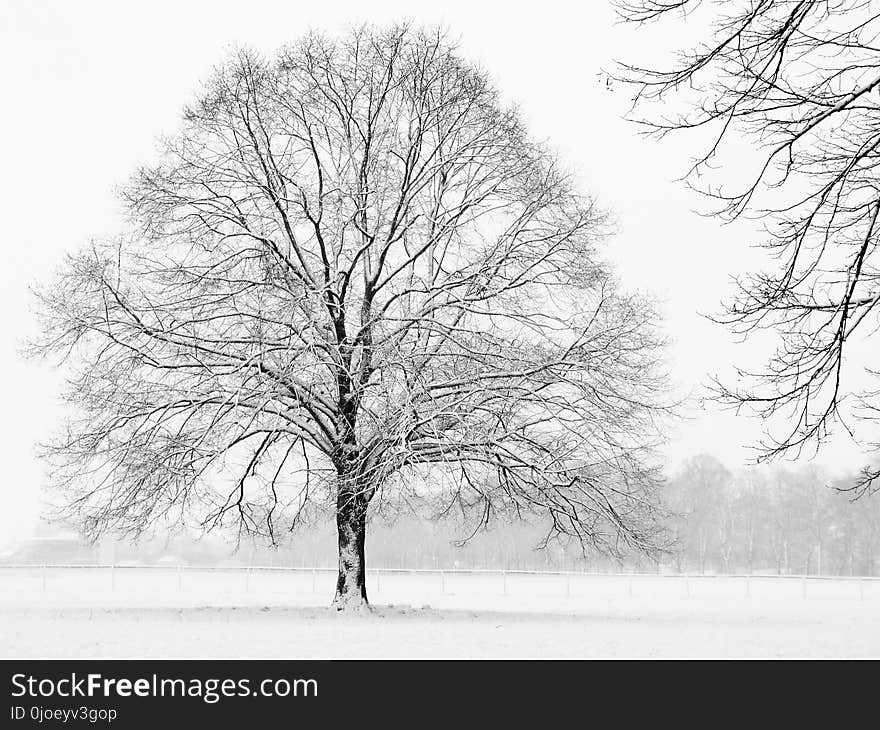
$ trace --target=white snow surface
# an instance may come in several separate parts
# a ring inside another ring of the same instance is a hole
[[[373,610],[350,616],[329,608],[335,576],[332,571],[236,570],[225,571],[129,568],[103,569],[0,569],[0,657],[40,657],[293,658],[500,657],[541,658],[694,657],[880,657],[880,580],[699,576],[508,574],[371,573],[367,582]]]

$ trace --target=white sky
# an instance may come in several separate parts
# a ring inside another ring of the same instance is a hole
[[[0,494],[0,545],[30,532],[39,511],[41,472],[33,447],[57,425],[59,375],[19,357],[16,347],[32,325],[27,286],[51,273],[64,255],[93,237],[113,233],[121,226],[113,187],[154,154],[157,135],[175,131],[180,112],[211,68],[233,44],[245,44],[267,53],[313,28],[334,32],[361,21],[388,23],[407,18],[420,23],[443,23],[461,42],[462,53],[489,69],[507,99],[517,101],[536,137],[547,140],[604,206],[614,210],[621,230],[608,251],[627,284],[650,290],[662,299],[669,334],[673,341],[671,371],[680,388],[698,388],[708,374],[726,372],[733,358],[749,354],[723,330],[697,314],[714,312],[728,287],[730,275],[749,265],[749,228],[742,226],[725,227],[691,211],[702,202],[675,180],[685,169],[689,147],[645,141],[622,118],[628,95],[625,90],[608,90],[597,74],[634,41],[632,31],[615,25],[606,2],[575,3],[453,2],[337,2],[243,1],[121,3],[6,0],[0,6],[0,139],[3,143],[0,183],[3,253],[0,269],[0,374],[5,387]],[[734,468],[744,462],[762,431],[760,422],[720,411],[710,404],[690,410],[690,420],[679,426],[667,450],[672,467],[691,454],[710,450]],[[858,447],[843,439],[821,452],[818,460],[837,470],[861,464]]]

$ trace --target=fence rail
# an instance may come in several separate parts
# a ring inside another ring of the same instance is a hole
[[[718,580],[734,579],[767,580],[852,581],[860,580],[880,582],[880,576],[845,576],[837,575],[742,573],[683,573],[661,572],[618,572],[499,569],[382,568],[367,568],[367,575],[384,574],[478,575],[507,575],[633,578],[713,579]],[[37,569],[56,570],[64,569],[87,570],[143,570],[209,572],[289,572],[309,574],[314,572],[327,573],[337,573],[337,567],[269,566],[205,566],[169,564],[42,564],[0,564],[0,570],[33,570]]]
[[[722,597],[798,596],[880,600],[880,577],[797,575],[558,571],[482,569],[374,568],[367,570],[368,589],[386,600],[408,600],[427,595],[511,595],[545,599],[635,596]],[[331,590],[337,567],[145,565],[119,564],[0,564],[0,598],[5,594],[7,603],[38,595],[70,596],[72,600],[90,598],[108,590],[120,597],[152,590],[158,596],[171,591],[212,601],[212,596],[250,594],[253,601],[261,597],[323,594]]]

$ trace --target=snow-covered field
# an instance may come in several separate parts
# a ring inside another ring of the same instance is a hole
[[[880,582],[867,580],[626,575],[371,573],[368,584],[374,611],[365,615],[343,616],[328,608],[335,576],[329,571],[240,570],[218,571],[131,568],[103,569],[0,569],[0,657],[276,657],[299,658],[352,657],[774,657],[880,657]]]

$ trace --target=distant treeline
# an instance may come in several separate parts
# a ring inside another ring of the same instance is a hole
[[[713,456],[701,455],[689,459],[668,481],[665,492],[671,551],[653,558],[631,554],[619,558],[583,552],[577,544],[555,541],[541,547],[548,530],[539,522],[509,522],[499,518],[469,538],[474,528],[451,517],[436,521],[406,515],[392,521],[375,519],[367,535],[368,568],[515,569],[526,570],[645,571],[860,575],[877,575],[880,546],[880,498],[865,497],[853,502],[852,495],[839,490],[855,483],[855,475],[830,476],[816,467],[747,468],[732,472]],[[54,563],[77,562],[212,565],[266,565],[300,567],[333,567],[336,555],[334,526],[329,516],[288,537],[276,548],[245,542],[233,553],[226,538],[213,534],[199,540],[187,535],[156,537],[135,542],[109,540],[89,547],[67,532],[63,540],[47,534],[3,556],[3,562]]]
[[[670,520],[679,546],[671,561],[674,568],[680,571],[755,572],[824,574],[833,575],[876,575],[880,546],[880,500],[869,495],[854,501],[852,492],[844,491],[856,483],[856,474],[834,476],[814,466],[764,469],[750,468],[732,472],[713,456],[699,455],[688,460],[668,484],[667,499],[671,508],[677,512]]]
[[[495,523],[462,546],[455,541],[468,535],[469,530],[449,519],[436,523],[406,519],[390,524],[374,524],[368,539],[368,555],[371,567],[497,568],[539,570],[557,569],[599,571],[633,570],[691,572],[856,575],[877,575],[880,552],[880,497],[865,496],[857,500],[845,489],[856,483],[856,473],[832,475],[815,466],[750,467],[731,472],[713,455],[692,456],[668,481],[665,492],[671,550],[653,560],[633,553],[618,559],[583,552],[574,544],[551,543],[543,549],[536,549],[544,534],[540,524]],[[334,535],[331,527],[296,537],[294,555],[307,564],[324,562],[333,555]]]

